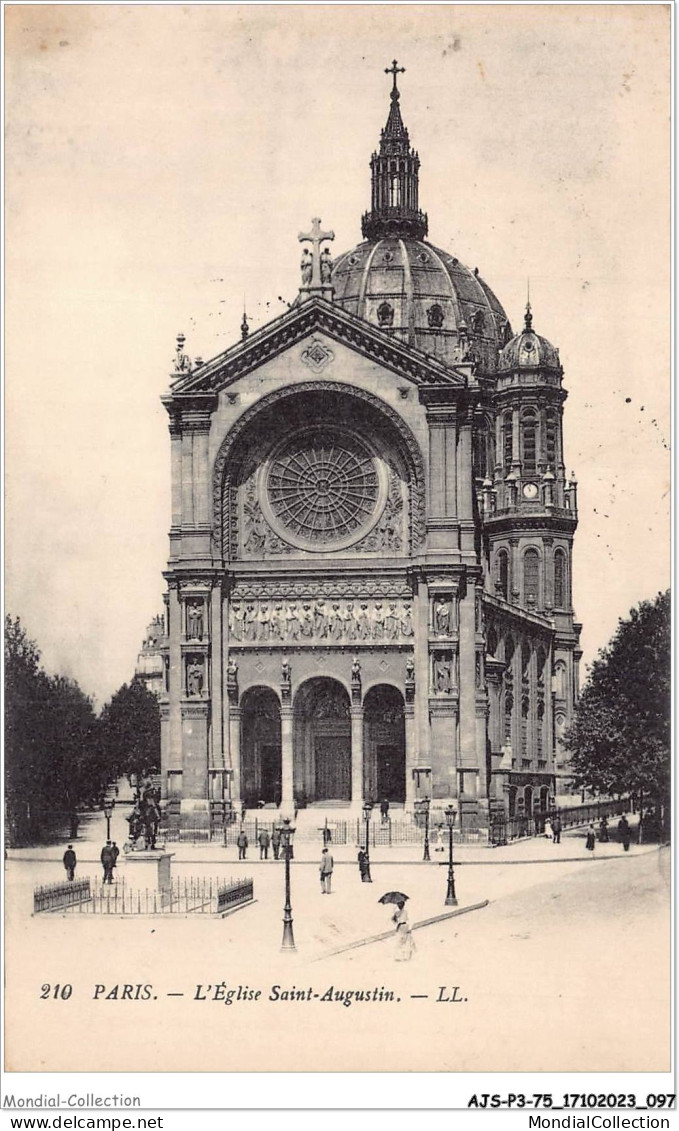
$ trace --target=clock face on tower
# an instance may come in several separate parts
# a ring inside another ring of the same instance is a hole
[[[523,488],[523,494],[525,498],[529,500],[533,500],[537,498],[538,494],[538,488],[536,484],[532,483],[526,483]]]

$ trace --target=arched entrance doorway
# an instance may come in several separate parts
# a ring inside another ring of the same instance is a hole
[[[242,717],[241,722],[241,794],[243,802],[249,807],[254,807],[260,802],[280,804],[281,794],[281,736],[280,705],[277,695],[270,688],[254,687],[246,691],[241,700]]]
[[[366,798],[378,801],[386,798],[391,802],[404,803],[406,794],[405,718],[403,696],[397,688],[386,684],[372,687],[367,693],[364,700],[364,790]]]
[[[351,732],[350,703],[348,693],[340,683],[328,677],[316,677],[307,681],[299,688],[294,701],[294,777],[296,802],[351,801]]]

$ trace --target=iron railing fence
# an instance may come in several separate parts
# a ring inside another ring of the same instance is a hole
[[[600,821],[604,817],[608,820],[631,810],[632,804],[630,797],[616,800],[595,801],[577,806],[552,810],[542,810],[534,812],[532,816],[520,815],[508,817],[502,814],[495,814],[491,819],[489,834],[490,844],[495,847],[505,845],[511,840],[542,835],[548,830],[548,822],[558,815],[563,830],[593,823],[598,827]],[[609,836],[614,836],[615,830],[609,830]]]
[[[80,880],[66,881],[39,886],[34,889],[34,913],[67,908],[88,901],[91,897],[91,887],[89,878]]]
[[[81,885],[86,892],[81,898],[58,902],[54,892],[42,887],[34,891],[34,907],[36,911],[64,910],[76,914],[142,915],[199,913],[197,914],[218,914],[253,901],[254,887],[252,878],[225,881],[221,878],[203,877],[188,877],[174,880],[168,889],[133,889],[122,880],[109,884],[87,880],[68,884],[69,890]],[[62,885],[49,885],[50,889],[67,887]]]

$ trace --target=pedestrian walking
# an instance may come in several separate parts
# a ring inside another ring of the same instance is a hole
[[[322,894],[331,894],[331,883],[334,866],[334,860],[326,845],[323,849],[320,864],[320,874],[321,890]]]
[[[270,836],[267,830],[264,829],[259,832],[258,839],[260,850],[260,859],[268,860],[268,853],[271,840]]]
[[[607,819],[604,815],[600,820],[599,829],[599,839],[600,843],[608,843],[609,841],[608,823]]]
[[[618,824],[618,836],[623,845],[624,851],[628,853],[631,840],[631,829],[625,815],[623,814]]]
[[[396,937],[396,944],[395,961],[409,961],[412,957],[415,951],[415,946],[410,925],[405,907],[405,903],[402,901],[397,904],[397,909],[392,917],[392,921],[395,923]]]
[[[238,853],[239,851],[238,860],[246,860],[246,853],[249,842],[244,829],[241,829],[237,839]]]
[[[594,851],[596,843],[596,835],[593,823],[590,823],[586,836],[586,845],[585,843],[586,850]]]
[[[78,834],[79,823],[79,818],[76,812],[74,810],[70,816],[70,837],[74,840]]]
[[[554,844],[560,844],[561,840],[562,824],[560,816],[556,812],[551,819],[552,840]]]
[[[281,841],[281,832],[279,827],[274,826],[271,837],[271,843],[273,854],[273,859],[278,860],[279,856]]]
[[[358,862],[360,875],[362,882],[370,882],[368,857],[364,849],[359,849],[357,858]]]
[[[112,847],[112,843],[109,839],[101,851],[100,858],[103,869],[103,883],[113,884],[113,870],[115,859]]]
[[[72,844],[69,844],[63,856],[63,864],[67,874],[67,878],[70,882],[74,880],[75,871],[77,863],[77,859]]]
[[[386,797],[381,802],[380,806],[381,818],[382,823],[387,823],[389,819],[389,810],[390,806],[389,801]]]

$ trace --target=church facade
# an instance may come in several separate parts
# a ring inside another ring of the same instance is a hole
[[[298,806],[331,804],[356,810],[368,798],[411,808],[418,797],[456,804],[464,828],[483,827],[494,811],[529,814],[566,789],[568,767],[559,740],[572,717],[577,694],[580,626],[574,621],[571,590],[573,537],[577,523],[577,486],[566,477],[563,449],[563,371],[557,350],[533,329],[530,306],[516,335],[498,299],[477,272],[427,241],[428,219],[419,206],[419,161],[402,120],[395,63],[389,115],[371,162],[372,195],[360,245],[332,260],[319,220],[303,235],[300,296],[290,310],[241,340],[209,362],[190,361],[181,335],[166,405],[171,439],[172,507],[163,654],[165,684],[162,696],[162,793],[173,812],[192,817],[265,802],[288,814]]]

